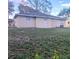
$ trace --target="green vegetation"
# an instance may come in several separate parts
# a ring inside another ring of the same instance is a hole
[[[9,57],[7,58],[12,59],[70,59],[70,32],[69,28],[60,28],[46,29],[29,28],[28,29],[24,28],[25,29],[21,28],[23,29],[15,28],[9,28],[8,33],[8,37],[9,35],[8,40],[9,40],[8,43],[8,48],[9,52],[8,50]]]

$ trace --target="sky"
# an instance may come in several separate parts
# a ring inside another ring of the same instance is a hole
[[[56,16],[58,15],[60,11],[64,8],[69,8],[70,4],[70,0],[50,0],[48,1],[52,2],[52,6],[51,15]],[[15,12],[14,11],[13,15],[16,15],[14,14],[19,12],[17,7],[19,2],[21,1],[19,0],[10,0],[14,2],[15,8],[14,6]],[[10,15],[10,17],[11,17],[11,16]],[[12,15],[12,17],[13,17],[13,16]]]
[[[69,8],[70,0],[51,0],[53,8],[52,7],[52,11],[51,14],[57,16],[62,9],[65,8]]]

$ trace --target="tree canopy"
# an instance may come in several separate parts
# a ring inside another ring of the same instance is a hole
[[[28,2],[29,5],[36,10],[38,10],[44,13],[49,14],[51,11],[52,7],[52,3],[48,0],[28,0],[24,2]],[[24,6],[20,4],[19,7],[19,11],[22,12],[24,11],[23,7]]]
[[[8,13],[11,14],[12,14],[12,13],[14,10],[14,6],[12,1],[8,1]]]
[[[69,16],[70,14],[70,8],[65,8],[61,11],[60,12],[58,16]]]

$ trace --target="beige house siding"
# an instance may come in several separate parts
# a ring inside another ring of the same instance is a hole
[[[18,16],[15,20],[15,26],[19,28],[21,27],[22,28],[27,28],[32,27],[36,28],[34,27],[39,28],[53,28],[60,27],[60,25],[64,25],[64,21],[56,20],[51,19],[39,18],[26,17],[20,17]]]
[[[64,27],[64,21],[57,20],[49,19],[40,18],[36,18],[36,27],[39,28],[53,28],[60,27],[60,25],[63,25]]]
[[[15,20],[15,26],[18,27],[35,27],[35,18],[23,17],[17,17]]]
[[[70,27],[70,20],[66,20],[64,24],[64,27]]]
[[[56,20],[52,20],[52,25],[50,26],[55,27],[59,27],[64,24],[64,21]]]
[[[40,18],[36,18],[36,27],[39,28],[50,28],[51,26],[51,20],[50,19]]]
[[[64,27],[70,27],[70,17],[68,17],[64,24]]]

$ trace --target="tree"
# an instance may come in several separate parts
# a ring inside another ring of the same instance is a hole
[[[8,1],[8,12],[10,16],[14,10],[14,6],[12,1]]]
[[[52,3],[48,0],[28,0],[24,2],[28,2],[29,5],[36,10],[38,10],[44,13],[49,14],[51,11],[52,7]],[[22,12],[24,12],[24,9],[21,7],[23,7],[20,3],[19,8],[19,10]]]
[[[22,4],[19,4],[18,8],[19,8],[20,13],[24,13],[25,12],[24,7]]]
[[[69,16],[70,14],[70,8],[65,8],[61,11],[60,12],[58,16]]]
[[[42,12],[46,13],[50,13],[52,6],[51,2],[48,0],[28,0],[31,6],[35,8],[36,10],[40,10]]]

